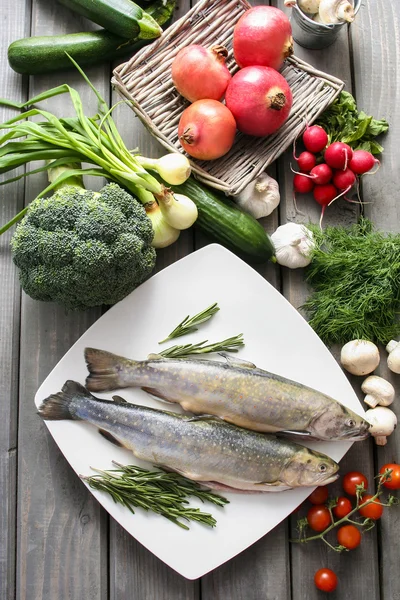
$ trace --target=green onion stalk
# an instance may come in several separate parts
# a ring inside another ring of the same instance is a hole
[[[175,194],[147,170],[157,171],[166,184],[177,185],[184,182],[190,175],[190,163],[181,153],[172,153],[157,160],[140,156],[137,152],[130,152],[125,145],[111,116],[114,107],[110,108],[78,64],[69,56],[72,62],[95,94],[98,101],[98,113],[92,118],[85,116],[81,99],[77,91],[66,83],[38,95],[24,103],[16,103],[0,98],[0,104],[22,110],[31,107],[22,114],[11,119],[0,125],[0,130],[8,130],[0,139],[0,173],[8,172],[28,163],[45,160],[45,165],[5,181],[1,185],[12,182],[32,174],[59,167],[83,162],[91,164],[90,168],[69,168],[60,171],[60,175],[45,188],[38,197],[42,197],[69,178],[90,175],[104,177],[123,186],[144,204],[148,215],[152,221],[155,233],[153,247],[162,247],[176,240],[181,230],[191,226],[197,218],[197,207],[188,197]],[[34,107],[37,103],[64,93],[69,93],[77,116],[70,118],[58,118],[50,112]],[[27,207],[0,228],[0,235],[24,217]],[[29,117],[42,117],[44,121],[27,121]]]

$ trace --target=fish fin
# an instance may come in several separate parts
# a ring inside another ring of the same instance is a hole
[[[229,365],[235,367],[233,366],[244,368],[253,369],[257,368],[255,364],[251,362],[235,357],[234,358],[228,354],[223,352],[219,352],[218,354],[224,358],[225,358]]]
[[[119,447],[124,447],[122,443],[110,433],[107,431],[103,429],[98,429],[98,431],[102,437],[103,437],[110,442]]]
[[[306,431],[288,430],[281,430],[276,432],[277,435],[291,436],[295,437],[299,439],[306,439],[310,440],[313,439],[311,433]]]
[[[176,403],[168,399],[160,392],[157,389],[148,387],[142,387],[141,389],[147,393],[152,396],[157,400],[160,400],[169,404],[174,404]]]
[[[112,397],[112,398],[115,404],[121,405],[125,405],[129,404],[125,399],[117,395],[113,396]]]
[[[161,355],[156,353],[150,353],[147,358],[149,360],[158,360],[163,359],[166,358]]]
[[[46,420],[80,420],[71,409],[71,404],[76,397],[80,397],[93,398],[86,388],[79,383],[68,379],[63,386],[61,391],[56,394],[53,394],[44,400],[38,409],[38,414]]]
[[[220,421],[225,422],[223,418],[216,415],[206,414],[202,414],[191,417],[187,417],[187,419],[186,420],[190,422],[195,421],[211,421],[209,420],[216,421]]]
[[[108,391],[121,387],[119,379],[120,363],[128,360],[124,358],[103,350],[91,348],[85,348],[84,354],[87,365],[89,371],[89,375],[86,380],[86,385],[89,390],[94,391]],[[133,363],[135,361],[129,361]]]

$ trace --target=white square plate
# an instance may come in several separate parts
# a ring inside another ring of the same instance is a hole
[[[35,402],[37,406],[49,395],[60,390],[66,380],[71,378],[84,384],[87,373],[83,352],[86,346],[96,347],[136,359],[145,359],[148,354],[159,349],[158,341],[162,339],[188,314],[193,315],[216,301],[222,309],[194,334],[181,339],[190,342],[205,340],[217,341],[243,332],[246,346],[239,353],[240,357],[255,362],[259,367],[292,379],[331,395],[359,414],[364,412],[349,382],[334,358],[309,325],[281,294],[248,265],[219,245],[212,244],[187,256],[154,276],[106,313],[81,337],[56,366],[36,393]],[[231,503],[221,508],[191,500],[192,506],[200,506],[215,516],[218,525],[214,529],[195,523],[189,523],[190,531],[183,530],[162,517],[137,509],[135,516],[122,506],[116,505],[108,495],[92,491],[104,508],[135,538],[169,566],[188,579],[198,578],[235,556],[267,533],[292,512],[312,492],[311,487],[277,493],[251,495],[243,494],[225,494]],[[128,451],[116,447],[107,441],[91,425],[70,421],[47,421],[46,424],[59,447],[77,474],[91,475],[90,467],[112,469],[111,460],[150,467],[137,459]],[[162,409],[166,406],[153,399],[140,389],[125,389],[120,394],[129,401]],[[339,461],[352,445],[347,442],[309,444]],[[168,405],[168,410],[179,411],[179,407]],[[103,393],[100,397],[111,398],[112,394]]]

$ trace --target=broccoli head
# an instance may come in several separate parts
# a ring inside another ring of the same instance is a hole
[[[151,245],[154,233],[151,222],[147,216],[143,205],[115,183],[110,183],[97,192],[89,191],[74,185],[63,185],[50,198],[34,200],[30,205],[26,215],[17,228],[11,242],[13,260],[19,269],[21,286],[28,295],[37,300],[58,302],[70,309],[84,309],[95,306],[114,304],[126,296],[148,277],[155,266],[156,254]]]

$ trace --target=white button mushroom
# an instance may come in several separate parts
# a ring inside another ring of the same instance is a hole
[[[391,383],[379,376],[370,376],[365,379],[361,386],[362,391],[366,394],[364,402],[372,408],[378,405],[385,406],[389,406],[393,402],[395,395],[395,390]]]
[[[379,351],[376,345],[369,341],[356,339],[349,342],[342,347],[340,361],[343,367],[349,372],[354,375],[366,375],[372,372],[379,365],[380,359]]]
[[[365,416],[366,420],[371,424],[369,431],[375,438],[376,445],[386,445],[388,436],[393,432],[397,424],[397,418],[394,412],[388,408],[379,406],[377,407],[366,411]]]
[[[387,344],[386,349],[389,354],[387,361],[388,367],[391,371],[395,373],[400,374],[400,342],[394,341],[396,340],[392,340]]]

